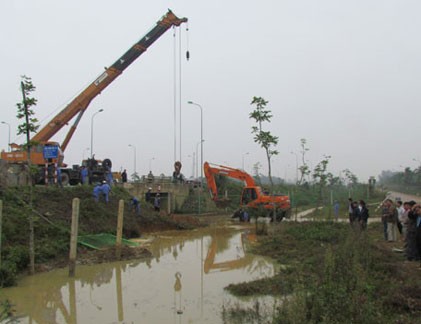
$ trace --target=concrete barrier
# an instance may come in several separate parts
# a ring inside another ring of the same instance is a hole
[[[15,186],[28,185],[29,183],[29,176],[27,166],[24,164],[10,164],[3,160],[0,160],[0,186],[5,187],[11,186]]]
[[[142,200],[145,200],[146,192],[151,188],[152,197],[155,197],[156,193],[160,193],[161,199],[161,210],[165,210],[168,214],[172,213],[176,209],[182,206],[189,195],[189,191],[191,187],[189,184],[184,184],[172,183],[165,181],[160,181],[157,179],[152,182],[134,182],[130,183],[116,184],[123,187],[133,196],[137,197]]]

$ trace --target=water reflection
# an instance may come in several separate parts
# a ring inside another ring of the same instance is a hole
[[[77,266],[75,278],[67,278],[67,268],[22,279],[18,287],[2,290],[2,296],[11,300],[22,323],[167,323],[172,321],[176,323],[216,323],[221,322],[220,314],[222,303],[227,300],[237,300],[222,289],[229,284],[247,281],[273,275],[275,266],[267,259],[247,253],[248,246],[255,238],[248,231],[223,228],[210,229],[187,232],[168,232],[155,238],[148,246],[154,256],[147,260],[94,265],[94,266]]]

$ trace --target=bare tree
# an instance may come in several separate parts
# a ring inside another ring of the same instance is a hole
[[[307,146],[307,140],[304,138],[303,137],[300,141],[301,151],[300,151],[302,159],[302,165],[298,168],[300,172],[300,178],[297,184],[300,185],[304,183],[302,182],[306,179],[304,178],[310,174],[310,169],[305,158],[306,153],[310,150],[309,149]]]

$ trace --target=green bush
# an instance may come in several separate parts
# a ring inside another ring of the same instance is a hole
[[[27,267],[29,263],[29,251],[27,246],[17,245],[15,246],[10,246],[5,248],[3,254],[2,258],[6,260],[11,264],[15,264],[18,271],[20,271],[27,268]]]
[[[8,261],[4,261],[6,262],[3,262],[1,267],[0,270],[0,286],[3,287],[10,287],[15,285],[17,280],[17,271],[16,264],[12,262]]]

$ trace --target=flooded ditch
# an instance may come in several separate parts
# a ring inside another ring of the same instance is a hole
[[[208,228],[189,231],[180,231],[162,232],[150,237],[145,244],[154,257],[144,260],[135,260],[77,267],[75,278],[68,278],[68,269],[61,269],[26,277],[19,281],[17,287],[1,289],[2,298],[8,298],[14,306],[19,322],[24,323],[222,323],[222,306],[251,304],[256,298],[246,300],[237,298],[224,291],[224,287],[232,283],[238,283],[271,276],[275,273],[275,264],[269,259],[248,253],[248,248],[255,240],[254,229],[246,225],[216,225]],[[272,298],[265,298],[266,303],[273,303]]]

